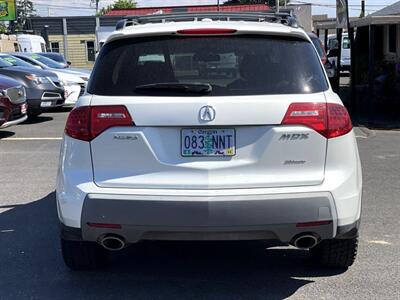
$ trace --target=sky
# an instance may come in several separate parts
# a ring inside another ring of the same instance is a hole
[[[89,15],[93,15],[95,12],[93,0],[32,0],[37,11],[37,14],[41,16]],[[217,0],[137,0],[138,7],[165,6],[215,4],[216,4]],[[336,3],[336,0],[292,0],[292,2],[307,3],[313,3],[313,14],[327,14],[333,17],[336,11],[335,7]],[[366,0],[366,7],[367,13],[372,13],[400,0]],[[358,16],[360,13],[360,4],[361,0],[349,0],[349,11],[351,16]],[[113,3],[115,0],[100,0],[100,7],[106,6]],[[225,0],[219,0],[222,2]]]

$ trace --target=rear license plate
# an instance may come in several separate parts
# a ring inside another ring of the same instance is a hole
[[[41,102],[41,107],[48,107],[52,106],[52,102],[50,101],[43,101],[45,102]]]
[[[181,155],[186,157],[199,156],[234,156],[236,153],[236,142],[235,129],[181,129]]]

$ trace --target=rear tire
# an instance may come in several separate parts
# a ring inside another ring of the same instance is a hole
[[[321,265],[325,267],[346,269],[351,266],[354,262],[357,254],[358,242],[358,237],[348,239],[337,239],[325,240],[313,248],[310,249],[310,252],[314,261]]]
[[[62,255],[65,263],[70,269],[75,270],[91,270],[96,269],[107,264],[107,253],[105,249],[101,248],[98,244],[94,242],[78,241],[74,241],[61,239],[61,243]]]

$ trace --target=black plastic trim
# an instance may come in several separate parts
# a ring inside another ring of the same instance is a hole
[[[336,239],[350,239],[358,237],[358,233],[360,225],[360,221],[362,221],[360,219],[355,222],[354,223],[343,226],[338,226],[337,230],[337,234],[335,238]]]
[[[63,240],[82,241],[82,232],[81,228],[70,227],[60,223],[60,236]]]

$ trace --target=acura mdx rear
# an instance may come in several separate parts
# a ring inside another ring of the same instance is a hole
[[[308,251],[316,261],[326,266],[346,268],[353,263],[356,253],[361,204],[362,175],[357,146],[350,118],[340,99],[332,90],[320,59],[310,39],[303,30],[286,25],[264,22],[206,21],[137,25],[117,31],[105,43],[97,60],[88,87],[88,94],[82,97],[69,115],[62,144],[57,184],[57,201],[63,256],[66,264],[73,269],[93,268],[102,263],[107,252],[120,250],[129,245],[146,240],[276,240]]]

